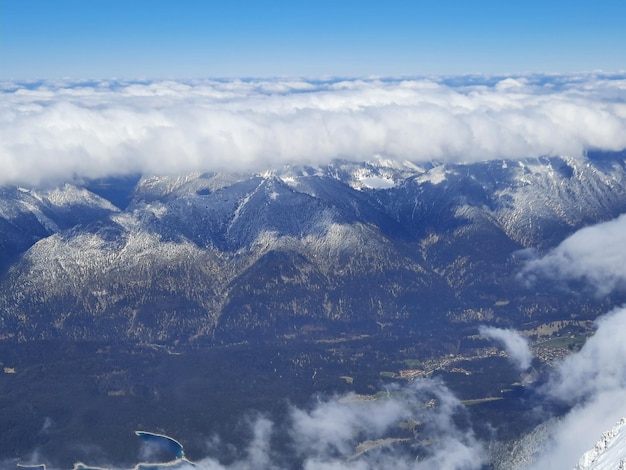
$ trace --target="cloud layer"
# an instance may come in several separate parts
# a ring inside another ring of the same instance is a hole
[[[605,296],[615,290],[626,286],[626,251],[623,244],[626,239],[626,213],[614,220],[581,229],[565,240],[557,247],[542,257],[529,261],[523,270],[521,275],[532,282],[541,277],[563,282],[578,280],[583,281],[597,292],[597,296]]]
[[[626,308],[619,308],[599,318],[597,322],[598,330],[586,343],[579,353],[568,357],[558,366],[557,373],[550,384],[549,393],[555,397],[572,402],[578,402],[603,392],[622,389],[626,391]],[[626,413],[626,402],[624,402],[624,410]]]
[[[597,323],[598,329],[594,336],[589,339],[579,353],[568,356],[558,367],[554,375],[546,386],[545,392],[548,396],[573,406],[572,410],[560,421],[556,424],[544,449],[539,458],[532,467],[533,470],[549,470],[555,468],[573,468],[584,452],[592,448],[603,432],[609,429],[620,419],[626,416],[626,308],[619,308],[600,318]]]
[[[475,437],[470,426],[461,424],[467,416],[464,406],[441,382],[429,379],[423,379],[402,385],[392,385],[378,393],[375,397],[350,394],[320,399],[313,406],[306,408],[292,408],[284,424],[278,425],[266,417],[260,416],[250,421],[251,438],[246,447],[236,450],[237,459],[227,464],[211,457],[193,463],[183,460],[172,461],[179,469],[225,470],[302,468],[306,470],[335,470],[414,469],[469,470],[482,468],[486,460],[486,449]],[[279,426],[282,431],[280,439],[290,455],[285,458],[275,447]],[[218,449],[222,442],[217,438],[207,446],[213,449]],[[140,457],[150,457],[144,453]]]
[[[287,446],[298,461],[297,467],[302,469],[369,470],[384,468],[421,470],[435,468],[445,470],[482,468],[486,455],[485,448],[475,437],[469,426],[460,426],[457,419],[465,413],[463,405],[440,381],[422,379],[403,386],[392,385],[374,398],[351,394],[320,400],[309,409],[292,407],[286,423]],[[178,459],[176,468],[211,470],[276,469],[293,468],[294,463],[284,463],[284,459],[274,448],[277,425],[266,417],[260,416],[249,422],[252,436],[246,448],[237,450],[238,459],[226,465],[211,456],[194,463]],[[417,459],[414,449],[417,444],[423,449]],[[408,440],[412,441],[411,450],[401,444]],[[221,444],[218,439],[209,447]]]
[[[573,468],[582,454],[592,448],[603,432],[610,428],[620,419],[626,416],[626,307],[620,307],[597,319],[597,330],[578,353],[566,357],[558,366],[543,390],[548,398],[563,402],[574,408],[554,426],[549,439],[539,457],[531,468],[535,470],[548,470],[554,468]],[[626,214],[611,221],[590,226],[579,230],[543,257],[530,260],[522,272],[522,278],[533,281],[546,278],[558,282],[580,281],[594,290],[600,298],[626,286],[626,251],[623,244],[626,239]]]
[[[146,174],[176,173],[197,170],[256,168],[285,163],[323,163],[335,158],[365,160],[377,155],[413,160],[469,161],[560,154],[579,156],[589,149],[621,150],[626,147],[626,81],[623,75],[587,75],[560,76],[474,77],[403,80],[366,79],[341,81],[271,80],[125,82],[121,81],[10,83],[0,83],[0,185],[11,183],[36,184],[43,181],[139,172]]]
[[[493,327],[481,326],[478,331],[481,335],[494,340],[498,342],[502,345],[509,356],[510,361],[521,371],[525,371],[530,367],[533,357],[527,340],[519,333],[512,329],[505,329]]]

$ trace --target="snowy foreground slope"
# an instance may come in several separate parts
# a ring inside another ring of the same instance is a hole
[[[594,448],[585,453],[581,458],[574,470],[622,470],[626,469],[626,417],[621,419],[619,423],[610,430],[604,433],[596,444]]]

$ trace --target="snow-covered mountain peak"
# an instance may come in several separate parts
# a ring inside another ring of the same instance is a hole
[[[34,196],[43,201],[46,200],[51,204],[60,207],[70,207],[79,205],[88,207],[97,206],[104,210],[115,212],[120,210],[104,198],[100,197],[84,188],[80,188],[74,185],[68,184],[64,185],[45,192],[31,191]]]
[[[3,188],[0,194],[0,217],[11,219],[20,215],[26,210],[38,215],[39,219],[47,219],[48,215],[42,213],[47,212],[69,211],[78,207],[88,207],[110,212],[116,212],[120,210],[108,201],[85,189],[68,184],[52,189],[29,189],[21,187],[12,187]]]
[[[451,171],[444,165],[436,166],[417,178],[418,183],[424,183],[428,182],[434,185],[437,185],[445,181],[447,176]]]
[[[624,417],[610,430],[603,433],[594,447],[583,455],[574,470],[626,470],[626,417]]]
[[[416,163],[406,160],[399,160],[388,158],[378,155],[377,155],[373,159],[367,162],[369,166],[380,168],[385,168],[400,171],[409,171],[415,173],[423,173],[427,171],[431,166],[425,167]]]
[[[391,175],[384,173],[374,172],[366,168],[360,168],[354,172],[353,177],[354,179],[351,185],[354,189],[360,189],[364,188],[371,189],[387,189],[395,186],[396,184]]]

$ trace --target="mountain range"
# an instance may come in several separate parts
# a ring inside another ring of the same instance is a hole
[[[626,211],[626,153],[607,154],[593,153],[584,158],[557,157],[464,164],[415,163],[378,158],[368,162],[335,161],[325,166],[285,166],[260,172],[198,173],[176,176],[133,176],[67,183],[51,187],[4,187],[0,189],[0,314],[0,334],[5,342],[43,339],[106,340],[179,344],[345,337],[351,335],[439,332],[487,321],[505,326],[572,315],[593,318],[604,308],[593,294],[545,282],[530,288],[519,272],[527,259],[550,249],[581,227],[614,218]]]

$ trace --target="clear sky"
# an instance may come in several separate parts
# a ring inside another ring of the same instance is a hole
[[[626,69],[626,1],[587,0],[551,1],[473,1],[441,0],[385,1],[349,0],[283,1],[205,0],[0,0],[0,79],[17,79],[71,77],[76,78],[185,78],[208,77],[414,75],[479,73],[565,72],[598,70],[615,71]]]

